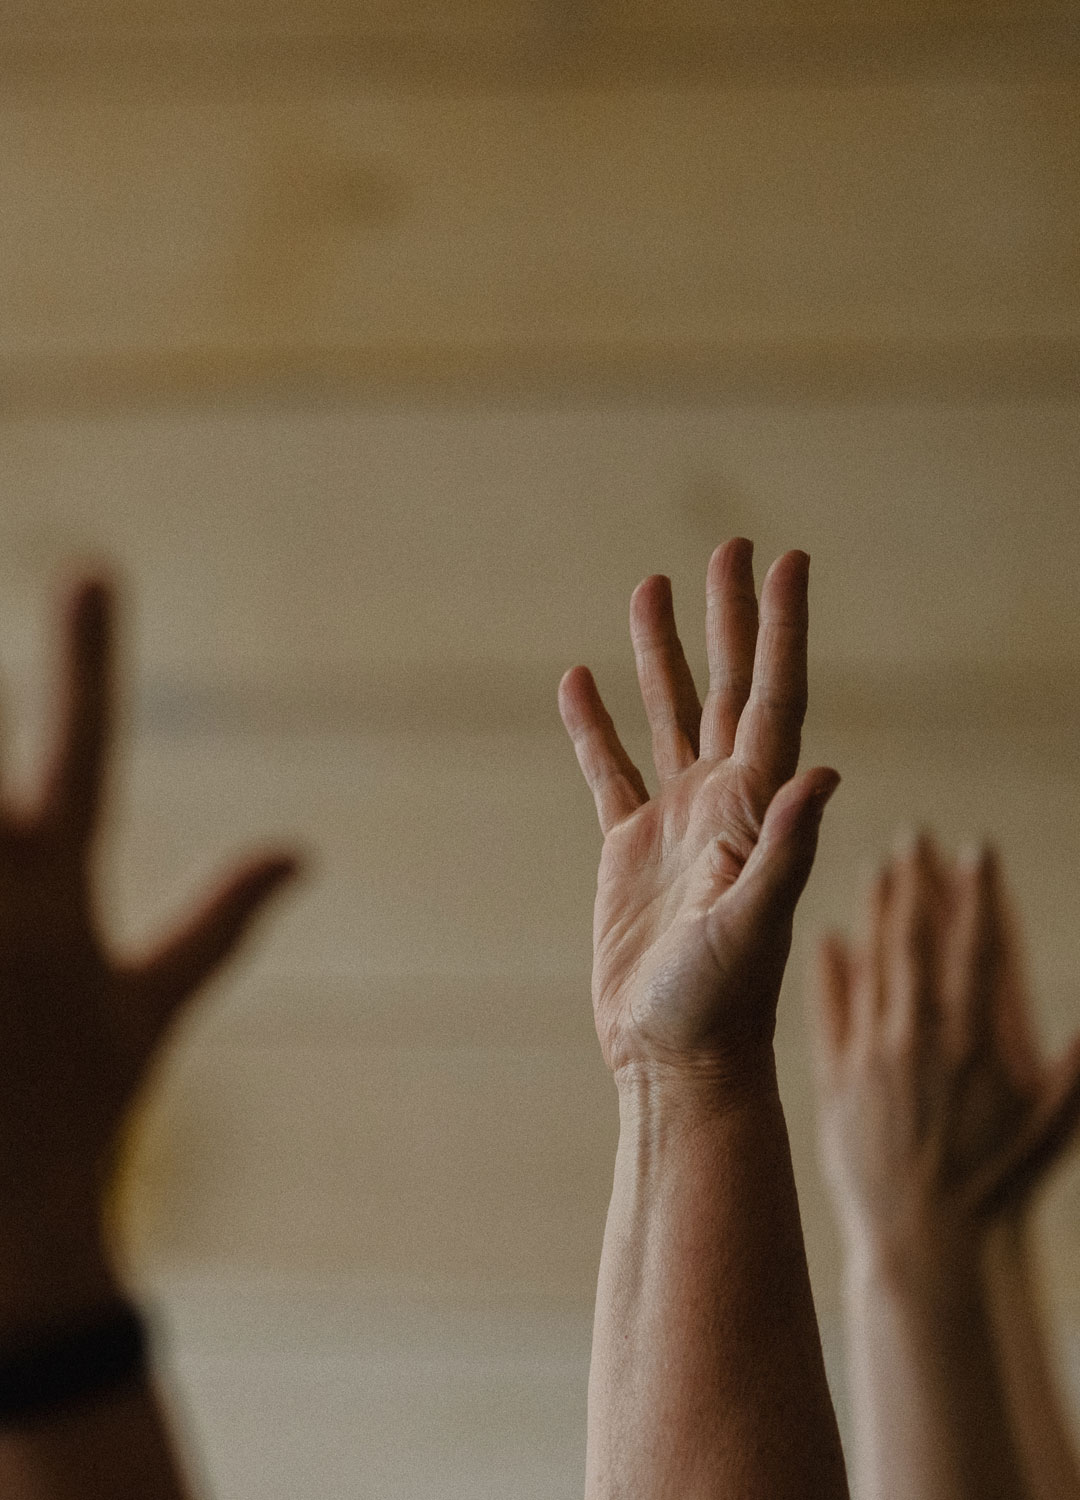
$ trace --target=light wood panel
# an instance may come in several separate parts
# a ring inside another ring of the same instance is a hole
[[[553,694],[559,672],[579,659],[591,662],[637,724],[625,623],[629,592],[650,570],[670,573],[693,661],[704,665],[699,609],[706,557],[720,538],[741,532],[756,539],[758,574],[785,546],[803,545],[813,554],[813,657],[842,717],[849,668],[855,697],[889,673],[914,673],[913,695],[946,670],[960,674],[935,696],[942,713],[954,692],[970,714],[995,713],[993,674],[1004,669],[1032,715],[1043,683],[1058,713],[1080,653],[1074,582],[1080,538],[1080,424],[1075,403],[789,409],[767,405],[722,409],[631,403],[610,408],[497,411],[394,409],[149,415],[125,419],[25,421],[0,425],[5,491],[0,511],[0,652],[17,682],[44,672],[47,596],[73,557],[109,556],[130,573],[129,623],[144,715],[162,737],[248,726],[253,732],[436,724],[459,728],[558,725]]]
[[[989,24],[1001,21],[1064,20],[1074,13],[1065,0],[918,0],[860,0],[856,6],[841,0],[650,0],[574,0],[566,5],[553,0],[351,0],[305,0],[301,7],[282,0],[96,0],[91,5],[74,0],[5,0],[0,21],[4,26],[89,32],[128,28],[213,31],[222,33],[345,28],[427,34],[470,32],[494,33],[528,29],[572,32],[588,28],[613,32],[640,27],[656,30],[690,26],[717,31],[803,25],[847,29],[857,25],[882,26],[904,21],[916,28],[961,21]]]
[[[339,0],[310,0],[301,8],[272,0],[256,4],[218,0],[182,5],[172,0],[137,6],[133,0],[107,0],[77,8],[65,0],[32,7],[10,0],[0,17],[0,73],[9,87],[31,93],[55,86],[142,92],[169,87],[283,89],[362,82],[382,87],[496,89],[684,82],[741,84],[800,80],[1037,70],[1049,74],[1075,73],[1080,61],[1080,32],[1074,7],[1064,1],[900,4],[895,0],[865,0],[858,6],[782,0],[766,5],[645,0],[615,6],[606,0],[492,0],[488,3],[343,5]]]
[[[426,1294],[397,1282],[240,1279],[220,1272],[216,1277],[180,1277],[163,1286],[170,1333],[167,1367],[180,1397],[190,1446],[200,1453],[211,1482],[206,1493],[234,1500],[353,1500],[359,1495],[392,1500],[445,1497],[451,1500],[569,1500],[581,1494],[584,1468],[585,1400],[591,1321],[590,1304],[539,1299]]]
[[[0,109],[0,390],[7,409],[338,392],[516,397],[543,390],[654,390],[832,395],[1073,390],[1080,365],[1080,293],[1074,249],[1080,229],[1080,111],[1074,83],[987,79],[842,88],[512,94],[496,98],[313,94],[295,101],[69,102]]]

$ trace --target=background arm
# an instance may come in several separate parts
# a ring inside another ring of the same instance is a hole
[[[1080,1500],[1080,1464],[1063,1408],[1039,1305],[1036,1268],[1027,1229],[1020,1215],[1012,1214],[990,1231],[983,1263],[1012,1425],[1021,1454],[1032,1500]]]

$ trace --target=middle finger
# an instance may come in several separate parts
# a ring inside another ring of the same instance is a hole
[[[652,735],[654,764],[662,783],[693,764],[697,757],[701,709],[696,688],[675,625],[670,581],[662,575],[652,575],[637,586],[630,603],[630,627],[640,688]]]

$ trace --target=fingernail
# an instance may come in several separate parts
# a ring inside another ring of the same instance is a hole
[[[830,770],[827,774],[815,788],[811,800],[819,818],[840,784],[841,776],[834,770]]]

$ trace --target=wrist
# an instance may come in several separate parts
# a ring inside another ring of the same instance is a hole
[[[996,1217],[988,1224],[985,1236],[988,1254],[1022,1259],[1027,1253],[1029,1240],[1029,1215],[1025,1210],[1014,1208]]]
[[[672,1151],[682,1160],[690,1156],[708,1159],[714,1147],[723,1151],[732,1137],[746,1132],[759,1133],[763,1122],[769,1130],[783,1129],[783,1117],[771,1048],[735,1076],[727,1067],[718,1072],[710,1065],[691,1066],[648,1063],[628,1066],[617,1073],[620,1114],[620,1155],[624,1162],[635,1161],[635,1173],[647,1175],[672,1159]]]
[[[1003,1286],[1013,1286],[1028,1279],[1033,1253],[1027,1215],[1021,1212],[1012,1212],[997,1219],[988,1227],[983,1250],[983,1271],[990,1287],[995,1293]]]
[[[720,1116],[774,1101],[779,1093],[772,1043],[766,1043],[737,1057],[701,1056],[677,1060],[640,1059],[620,1065],[614,1073],[620,1104],[620,1116],[625,1121],[647,1123]]]
[[[10,1343],[40,1328],[62,1325],[91,1314],[122,1297],[121,1284],[103,1233],[95,1223],[59,1223],[53,1217],[0,1220],[0,1342]]]
[[[940,1221],[922,1220],[913,1224],[870,1227],[864,1225],[848,1235],[844,1280],[848,1295],[860,1296],[870,1287],[898,1301],[922,1303],[927,1306],[952,1306],[980,1295],[984,1236],[965,1227],[943,1225]]]

